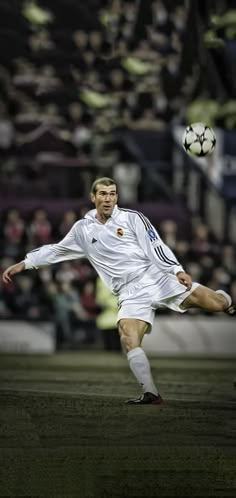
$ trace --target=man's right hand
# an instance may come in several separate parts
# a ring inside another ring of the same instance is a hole
[[[5,284],[7,284],[12,281],[11,276],[22,271],[25,269],[25,265],[24,261],[22,261],[20,262],[15,264],[9,267],[3,272],[2,279]]]

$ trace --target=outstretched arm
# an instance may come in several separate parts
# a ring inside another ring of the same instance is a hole
[[[72,228],[62,241],[56,244],[45,245],[30,252],[26,255],[25,260],[11,266],[5,270],[2,277],[5,284],[11,282],[11,276],[24,270],[36,269],[43,266],[61,262],[67,260],[71,260],[81,258],[85,256],[84,252],[80,246],[80,236],[78,228],[79,222],[77,222]]]

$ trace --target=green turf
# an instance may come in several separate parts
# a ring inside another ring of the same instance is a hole
[[[152,359],[153,375],[166,402],[160,406],[127,406],[122,402],[128,397],[138,393],[136,384],[122,355],[97,352],[83,352],[44,356],[0,356],[0,497],[104,498],[139,497],[236,497],[236,392],[232,386],[236,378],[236,363],[232,360],[214,360]]]

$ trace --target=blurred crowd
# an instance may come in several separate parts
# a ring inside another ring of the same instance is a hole
[[[62,0],[58,2],[17,0],[13,3],[2,1],[0,5],[0,16],[2,23],[0,34],[4,39],[4,48],[0,43],[0,148],[2,160],[0,164],[0,191],[2,196],[15,195],[19,188],[26,195],[48,196],[53,195],[65,195],[69,189],[69,196],[79,196],[86,190],[85,172],[91,171],[100,173],[100,169],[114,168],[122,159],[120,152],[120,136],[123,130],[130,129],[162,130],[168,128],[170,120],[179,113],[186,97],[185,86],[185,73],[181,69],[186,32],[187,10],[181,1],[167,7],[161,0],[142,2],[120,0],[79,2]],[[55,168],[60,168],[60,180],[55,184]],[[68,179],[68,169],[73,180]],[[67,179],[63,167],[67,168]]]
[[[105,287],[87,260],[81,259],[45,267],[35,271],[29,271],[15,277],[9,285],[5,286],[1,280],[0,287],[0,319],[47,321],[51,322],[54,326],[57,339],[57,347],[73,345],[89,345],[96,344],[98,337],[103,340],[105,349],[120,350],[119,340],[116,325],[117,304],[116,299]],[[226,243],[221,245],[209,231],[206,225],[197,219],[193,219],[192,232],[184,239],[178,237],[179,231],[176,221],[166,219],[162,221],[158,229],[164,240],[175,253],[187,272],[191,274],[193,279],[216,290],[220,288],[230,293],[236,302],[236,272],[235,263],[236,249],[232,244]],[[57,241],[63,238],[76,220],[80,219],[80,214],[72,210],[66,211],[59,225],[53,226],[44,209],[40,208],[36,210],[31,219],[24,219],[16,208],[8,210],[1,224],[0,273],[11,264],[24,258],[25,254],[32,248]],[[168,309],[157,313],[172,313]]]
[[[21,130],[27,140],[27,132],[37,124],[54,125],[56,129],[64,126],[72,135],[72,142],[77,146],[91,130],[103,132],[116,126],[131,124],[136,127],[147,121],[152,126],[164,126],[181,102],[175,102],[173,98],[180,98],[179,78],[186,76],[181,71],[181,64],[184,40],[186,33],[187,11],[182,1],[168,7],[160,0],[145,2],[115,0],[111,2],[90,0],[85,3],[59,1],[58,5],[43,1],[37,2],[19,0],[13,4],[5,2],[1,3],[2,20],[6,21],[4,28],[5,48],[1,55],[0,79],[3,92],[2,112],[14,118],[16,129],[24,124]],[[79,121],[85,130],[72,129]],[[36,18],[40,11],[45,14],[44,21]],[[15,32],[16,21],[20,28]],[[91,19],[90,8],[94,14]],[[158,121],[155,125],[154,118]]]
[[[235,50],[234,30],[236,25],[234,0],[223,0],[204,4],[165,0],[91,0],[81,2],[62,0],[55,2],[44,0],[0,0],[0,106],[0,193],[2,198],[16,195],[19,190],[26,196],[64,196],[77,197],[86,192],[91,175],[112,174],[126,179],[132,168],[118,169],[119,163],[124,163],[124,155],[121,151],[121,142],[127,142],[125,135],[126,130],[148,130],[168,133],[172,125],[204,120],[211,124],[234,129],[236,121]],[[219,41],[223,44],[222,53],[214,53],[214,47]],[[131,182],[141,172],[135,167],[131,173]],[[125,160],[130,164],[134,162],[130,154]],[[130,149],[134,153],[135,143]]]

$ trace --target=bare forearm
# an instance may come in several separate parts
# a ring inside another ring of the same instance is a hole
[[[14,274],[19,273],[25,270],[25,265],[24,261],[19,262],[7,268],[4,272],[2,276],[3,282],[7,284],[7,283],[11,282],[12,279],[11,278]]]

